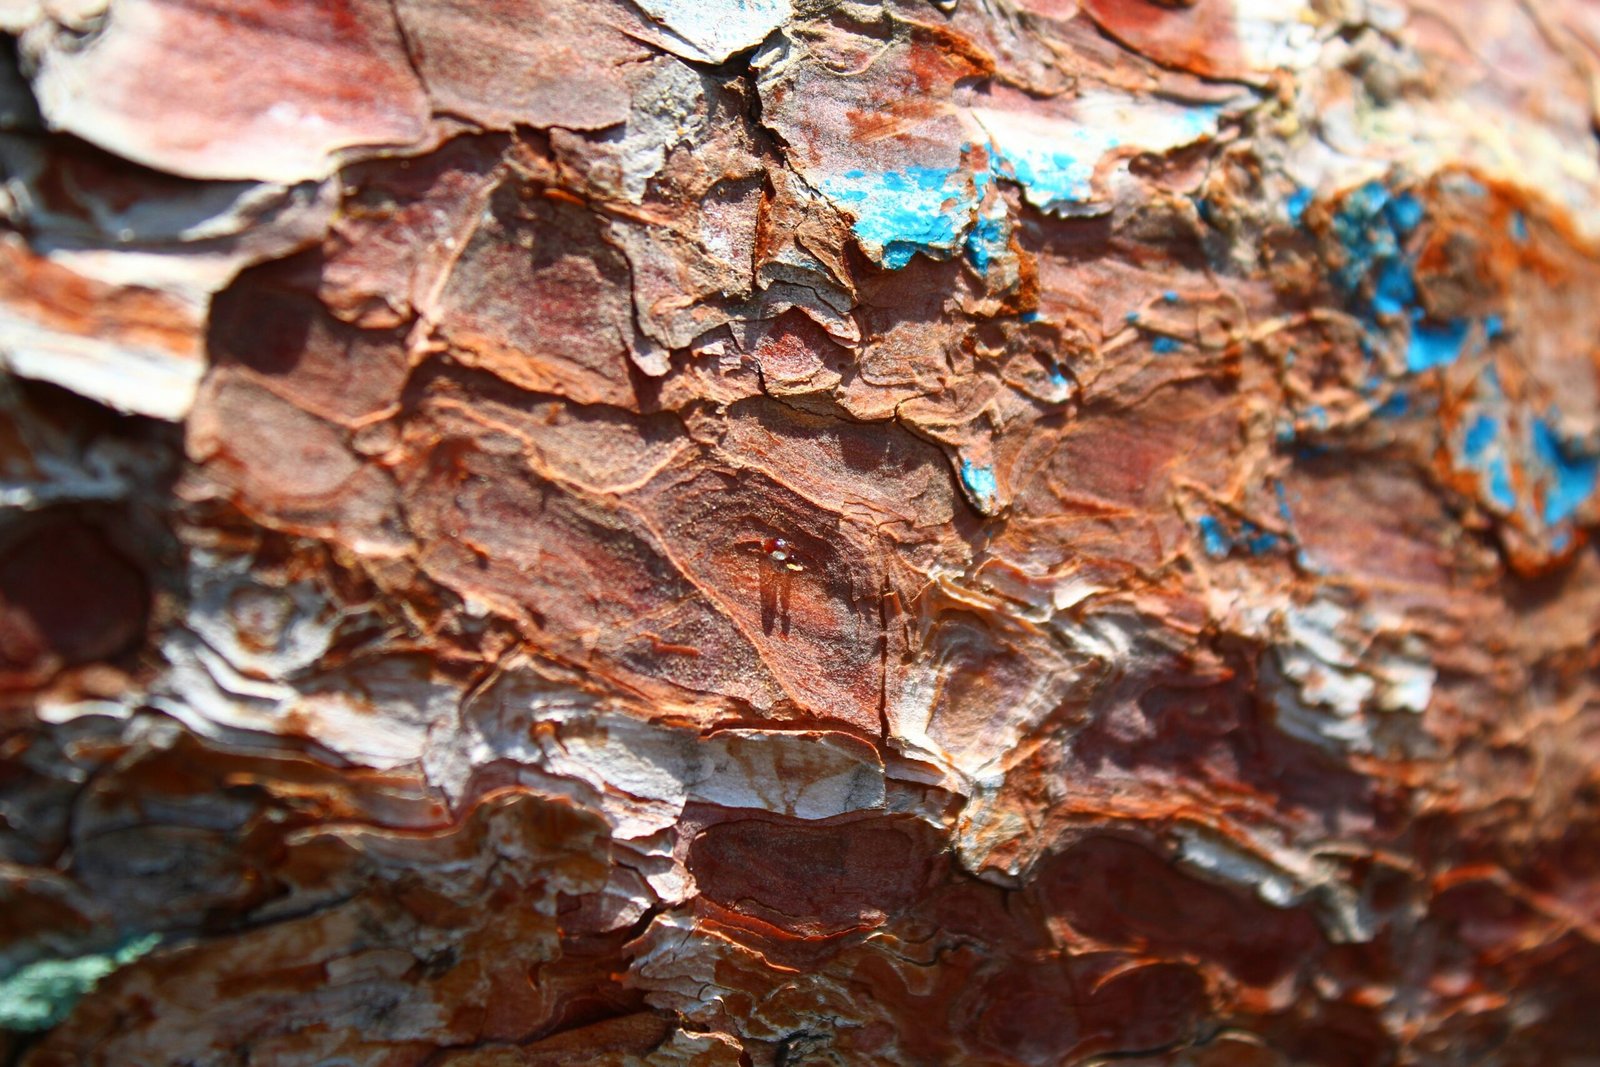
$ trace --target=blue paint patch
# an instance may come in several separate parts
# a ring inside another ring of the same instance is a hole
[[[1498,315],[1490,315],[1484,321],[1484,328],[1486,339],[1492,341],[1503,335],[1505,331],[1504,323],[1502,317]]]
[[[1207,515],[1198,520],[1204,552],[1213,558],[1224,558],[1231,552],[1232,540],[1220,522],[1214,517]]]
[[[1494,416],[1479,412],[1468,425],[1462,436],[1462,458],[1467,465],[1478,471],[1484,480],[1484,488],[1490,500],[1501,510],[1509,512],[1516,510],[1517,502],[1512,481],[1510,467],[1505,454],[1501,423]]]
[[[1274,485],[1274,493],[1278,503],[1278,513],[1286,527],[1292,528],[1294,524],[1285,484],[1280,480],[1275,480]]]
[[[1372,301],[1373,310],[1382,315],[1398,315],[1414,304],[1418,297],[1411,267],[1402,259],[1397,257],[1385,260],[1378,269]]]
[[[998,491],[996,476],[992,467],[975,465],[968,460],[963,459],[961,463],[961,478],[966,489],[982,510],[987,513],[993,509]]]
[[[1425,217],[1425,210],[1420,200],[1412,192],[1406,192],[1392,198],[1385,207],[1390,223],[1402,234],[1409,234],[1419,226]]]
[[[1470,329],[1470,320],[1458,319],[1444,326],[1430,326],[1415,322],[1412,327],[1406,355],[1408,371],[1416,373],[1454,363],[1461,355]]]
[[[1405,394],[1397,391],[1374,410],[1373,414],[1378,417],[1387,418],[1394,418],[1404,416],[1410,409],[1410,398]]]
[[[1023,323],[1032,323],[1040,320],[1040,313],[1036,310],[1030,310],[1021,314],[1020,318]]]
[[[1232,534],[1222,521],[1213,516],[1205,515],[1197,521],[1203,548],[1208,556],[1219,559],[1228,557],[1236,547],[1242,547],[1256,557],[1272,551],[1280,544],[1281,537],[1246,520],[1242,523],[1237,537]]]
[[[1534,422],[1532,429],[1533,454],[1544,470],[1545,492],[1544,518],[1546,523],[1553,524],[1569,519],[1593,494],[1600,476],[1600,456],[1584,455],[1562,438],[1547,421],[1540,419]]]
[[[1164,301],[1169,304],[1175,304],[1179,302],[1180,296],[1176,291],[1168,290],[1163,295]]]
[[[1138,322],[1140,317],[1138,311],[1128,311],[1124,317],[1126,322],[1130,324],[1134,324]]]
[[[857,218],[852,228],[865,249],[889,269],[902,269],[918,252],[936,258],[948,258],[960,244],[960,237],[968,228],[976,199],[974,186],[966,172],[958,168],[943,169],[914,166],[873,176],[856,169],[823,183],[823,191]]]
[[[997,169],[1026,189],[1030,199],[1047,212],[1091,201],[1093,197],[1092,179],[1099,159],[1119,144],[1117,137],[1108,131],[1102,131],[1097,138],[1088,136],[1091,131],[1079,129],[1068,139],[1083,142],[1081,154],[1068,151],[995,151],[995,158],[1000,165]]]
[[[1332,230],[1344,253],[1344,261],[1335,271],[1335,280],[1347,294],[1354,295],[1363,282],[1374,270],[1396,260],[1409,270],[1401,255],[1399,236],[1385,211],[1389,201],[1389,191],[1380,183],[1374,180],[1349,193],[1333,217]]]
[[[1173,354],[1181,350],[1182,344],[1176,339],[1165,336],[1157,336],[1152,343],[1152,349],[1155,353],[1164,355]]]
[[[1258,556],[1271,551],[1276,548],[1280,540],[1276,534],[1264,530],[1252,523],[1246,522],[1243,527],[1243,542],[1247,550],[1253,555]]]
[[[1485,470],[1489,477],[1488,491],[1492,500],[1503,509],[1510,511],[1515,509],[1516,500],[1507,463],[1503,456],[1494,456],[1485,466]]]
[[[980,274],[987,275],[992,258],[1004,252],[1009,244],[1009,227],[1005,218],[991,218],[985,217],[978,220],[966,237],[965,248],[967,257]]]
[[[1516,211],[1511,215],[1508,226],[1512,238],[1518,244],[1526,244],[1530,237],[1526,216],[1520,211]]]
[[[1494,442],[1498,434],[1498,423],[1492,416],[1479,413],[1469,426],[1463,438],[1464,455],[1468,461],[1478,461]]]
[[[1064,123],[1052,129],[1048,147],[1041,141],[1025,141],[1007,146],[991,145],[991,168],[997,177],[1009,177],[1023,187],[1027,199],[1045,212],[1055,212],[1094,201],[1095,197],[1092,181],[1100,160],[1126,143],[1116,122],[1087,122],[1082,124]],[[1176,144],[1192,143],[1212,135],[1223,109],[1219,104],[1189,107],[1174,118],[1180,126],[1172,140]]]
[[[1290,222],[1297,226],[1301,225],[1306,211],[1313,199],[1313,192],[1310,188],[1301,187],[1289,197],[1285,204],[1286,213]]]

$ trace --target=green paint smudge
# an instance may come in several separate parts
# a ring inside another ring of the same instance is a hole
[[[22,967],[0,980],[0,1028],[29,1032],[49,1029],[64,1020],[81,998],[93,989],[103,978],[152,951],[162,939],[158,933],[127,941],[113,952],[87,955],[64,959],[41,960]]]

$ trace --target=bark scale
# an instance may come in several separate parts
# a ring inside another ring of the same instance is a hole
[[[0,364],[0,693],[0,1048],[13,1064],[1143,1064],[1154,1065],[1589,1064],[1600,1049],[1600,651],[1600,346],[1599,13],[1581,0],[1444,5],[1358,0],[337,0],[0,1]]]

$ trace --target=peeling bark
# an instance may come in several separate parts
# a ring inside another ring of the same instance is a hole
[[[1581,0],[1440,5],[1382,0],[527,0],[0,0],[0,464],[0,1053],[17,1065],[1027,1064],[1305,1065],[1594,1063],[1600,991],[1600,299],[1600,14]]]

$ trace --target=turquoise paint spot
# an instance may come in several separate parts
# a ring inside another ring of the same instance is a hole
[[[865,249],[889,269],[902,269],[919,253],[935,258],[948,258],[961,243],[961,235],[967,231],[976,199],[969,177],[959,169],[914,167],[872,175],[857,169],[823,182],[823,191],[855,216],[853,230]]]
[[[1128,311],[1124,317],[1126,322],[1130,324],[1134,324],[1138,322],[1140,317],[1138,311]]]
[[[1036,310],[1031,310],[1023,313],[1020,317],[1022,322],[1027,323],[1032,323],[1040,320],[1040,313]]]
[[[966,488],[981,510],[988,512],[993,508],[998,492],[997,480],[993,468],[986,466],[978,466],[963,458],[961,465],[961,478]]]
[[[1384,315],[1399,315],[1416,300],[1417,294],[1411,268],[1402,258],[1387,259],[1378,269],[1372,301],[1373,310]]]
[[[1409,411],[1410,399],[1404,393],[1396,392],[1389,397],[1385,402],[1373,411],[1376,417],[1391,418],[1403,416]]]
[[[1278,536],[1255,525],[1248,522],[1244,524],[1245,546],[1250,553],[1258,556],[1271,551],[1276,548],[1280,540]]]
[[[1313,192],[1310,188],[1301,187],[1289,197],[1285,204],[1286,214],[1291,223],[1298,226],[1303,223],[1304,215],[1313,200]]]
[[[0,1028],[24,1032],[48,1030],[65,1019],[83,996],[92,991],[100,981],[118,969],[144,956],[160,943],[160,935],[152,934],[145,937],[127,941],[113,952],[62,959],[41,960],[20,968],[0,980]]]
[[[1401,258],[1399,236],[1384,209],[1389,203],[1389,192],[1380,182],[1369,182],[1347,195],[1332,221],[1332,230],[1344,253],[1344,261],[1334,272],[1336,283],[1352,296],[1374,269]]]
[[[1476,461],[1482,457],[1494,442],[1498,433],[1498,425],[1494,418],[1485,414],[1478,414],[1468,428],[1463,439],[1464,454],[1467,460]]]
[[[1169,304],[1175,304],[1179,302],[1180,296],[1176,291],[1168,290],[1163,295],[1164,301]]]
[[[1326,429],[1329,423],[1329,418],[1326,409],[1320,405],[1312,405],[1307,410],[1308,415],[1317,429],[1321,430]]]
[[[1470,326],[1469,319],[1457,319],[1444,326],[1429,326],[1418,323],[1413,325],[1407,349],[1407,367],[1410,372],[1417,373],[1453,363],[1461,356]]]
[[[1503,335],[1505,331],[1504,323],[1502,317],[1498,315],[1490,315],[1484,321],[1484,328],[1486,339],[1492,341]]]
[[[1180,342],[1173,338],[1159,335],[1152,343],[1152,350],[1158,354],[1172,354],[1181,350],[1182,346]]]
[[[1293,520],[1285,484],[1281,481],[1274,481],[1274,493],[1277,500],[1279,515],[1286,527],[1293,527]]]
[[[1526,216],[1518,210],[1511,215],[1508,226],[1512,239],[1519,244],[1526,244],[1530,237]]]
[[[1386,207],[1389,220],[1396,230],[1403,234],[1408,234],[1419,226],[1425,216],[1425,210],[1420,200],[1413,193],[1405,192],[1391,199]]]
[[[1204,551],[1212,558],[1225,558],[1231,551],[1232,541],[1222,525],[1216,518],[1208,515],[1198,519]]]
[[[1544,518],[1546,523],[1553,524],[1569,519],[1593,494],[1600,476],[1600,456],[1582,455],[1560,437],[1549,423],[1542,419],[1535,421],[1532,430],[1533,453],[1546,473]]]
[[[1507,463],[1503,456],[1494,456],[1484,468],[1489,476],[1488,490],[1492,500],[1502,508],[1508,511],[1515,510],[1516,500]]]
[[[1002,170],[1024,187],[1032,201],[1047,212],[1089,202],[1094,198],[1092,180],[1098,160],[1119,143],[1117,137],[1108,130],[1077,129],[1070,132],[1065,139],[1082,144],[1081,154],[1064,151],[996,151],[996,157]]]
[[[1126,144],[1120,128],[1116,122],[1090,122],[1083,124],[1063,124],[1052,132],[1049,145],[1034,141],[1005,146],[991,145],[992,169],[996,175],[1011,178],[1021,185],[1029,202],[1049,213],[1091,202],[1095,197],[1092,181],[1098,164],[1108,153]],[[1172,144],[1187,144],[1212,136],[1224,108],[1218,104],[1186,108],[1181,115],[1173,116],[1178,124]]]
[[[967,258],[980,273],[986,275],[992,258],[1005,250],[1008,244],[1008,226],[1005,218],[980,218],[967,236],[965,243]]]

